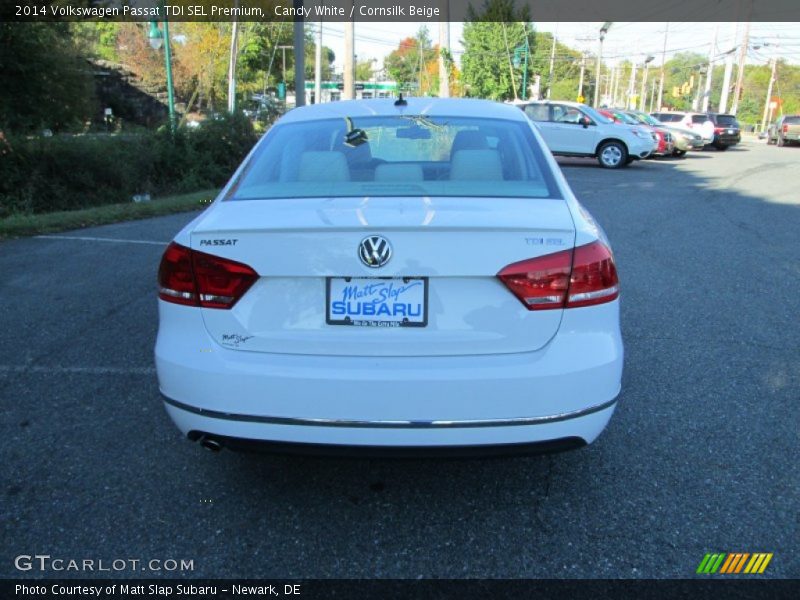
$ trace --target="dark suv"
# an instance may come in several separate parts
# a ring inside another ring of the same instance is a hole
[[[738,144],[741,140],[741,133],[739,124],[734,115],[727,114],[709,113],[707,118],[714,124],[714,138],[712,145],[719,150],[725,150],[730,146]]]

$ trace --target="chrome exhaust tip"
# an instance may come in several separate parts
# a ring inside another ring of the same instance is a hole
[[[222,450],[223,446],[220,442],[212,438],[204,436],[198,440],[201,446],[206,449],[212,452],[218,452]]]

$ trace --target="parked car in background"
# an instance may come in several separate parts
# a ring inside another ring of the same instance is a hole
[[[580,103],[561,101],[534,101],[515,103],[536,125],[551,152],[556,155],[580,157],[595,157],[602,167],[611,169],[624,167],[634,161],[648,157],[653,151],[654,143],[652,134],[643,127],[617,124],[592,108]]]
[[[297,108],[284,115],[262,138],[212,205],[180,231],[164,252],[158,275],[159,328],[154,352],[159,383],[169,415],[184,435],[210,449],[264,444],[277,451],[337,453],[501,453],[575,448],[594,441],[612,416],[621,384],[623,348],[619,324],[619,283],[612,250],[601,228],[575,197],[534,124],[513,106],[481,100],[413,98],[333,102]]]
[[[651,115],[658,120],[665,123],[674,123],[688,128],[699,133],[703,136],[706,145],[712,146],[718,150],[723,151],[729,147],[738,144],[741,140],[740,126],[734,115],[717,113],[681,112],[656,112]]]
[[[690,150],[702,150],[705,145],[702,135],[678,124],[674,125],[661,122],[644,112],[635,110],[626,110],[625,113],[644,124],[665,129],[671,133],[673,140],[673,156],[682,157]]]
[[[663,156],[672,155],[673,151],[673,143],[672,134],[665,128],[660,126],[658,127],[643,123],[619,109],[607,108],[602,108],[597,111],[611,119],[616,123],[621,124],[643,127],[650,132],[654,140],[654,148],[651,156]]]
[[[656,112],[651,114],[657,120],[667,125],[682,127],[693,131],[702,136],[704,145],[711,145],[714,141],[713,123],[711,123],[706,113],[684,112]]]
[[[741,131],[740,126],[734,115],[729,114],[711,113],[707,114],[708,119],[713,125],[713,129],[714,135],[712,145],[719,150],[725,150],[729,147],[738,144],[741,140]]]
[[[767,143],[782,146],[788,144],[800,142],[800,115],[784,115],[769,126],[767,133]]]

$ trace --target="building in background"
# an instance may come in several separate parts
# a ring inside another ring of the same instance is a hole
[[[356,99],[389,98],[394,98],[397,96],[399,89],[397,82],[391,81],[367,82],[355,82],[356,94]],[[324,81],[321,85],[321,102],[323,103],[341,100],[342,91],[344,86],[343,82],[331,81]],[[314,104],[316,101],[313,81],[306,81],[305,86],[306,100],[307,104]]]

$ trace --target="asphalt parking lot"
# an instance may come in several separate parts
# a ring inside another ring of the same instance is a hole
[[[606,230],[616,252],[622,284],[622,320],[627,359],[620,404],[607,430],[593,446],[565,454],[476,461],[317,459],[207,452],[182,438],[162,409],[151,356],[157,327],[155,273],[165,242],[194,215],[186,214],[0,243],[0,394],[2,398],[0,482],[1,577],[81,575],[16,571],[13,558],[21,554],[45,554],[66,559],[193,559],[192,577],[692,577],[705,552],[773,552],[766,576],[800,578],[798,515],[800,511],[800,195],[798,191],[800,148],[779,148],[750,140],[727,152],[704,151],[680,160],[643,161],[621,171],[608,171],[587,160],[560,160],[573,189]],[[165,574],[122,571],[124,577]]]

